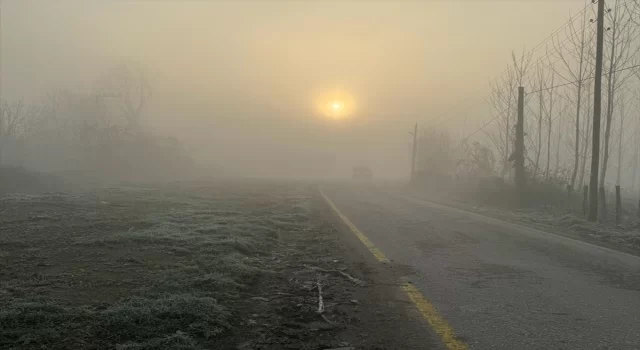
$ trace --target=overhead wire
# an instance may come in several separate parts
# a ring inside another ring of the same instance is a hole
[[[569,18],[567,21],[536,45],[525,55],[527,60],[531,58],[535,52],[550,40],[557,34],[571,24],[588,9],[592,2],[589,2],[577,13]],[[447,120],[441,120],[459,107],[462,109],[458,104],[446,110],[445,112],[441,113],[431,121],[431,126],[437,126]],[[503,71],[500,75],[493,79],[492,79],[481,87],[475,90],[474,93],[481,90],[502,78],[510,69],[510,67]],[[476,103],[470,105],[464,106],[466,111],[471,107],[475,106],[485,100],[484,96],[477,100]],[[464,100],[469,100],[469,98],[465,98]]]
[[[546,91],[554,88],[561,87],[573,84],[575,84],[581,81],[582,80],[575,80],[569,82],[544,88],[532,91],[527,94],[531,94],[542,91]],[[631,66],[618,69],[617,69],[611,72],[619,72],[640,67],[640,64],[638,64]],[[585,78],[583,78],[582,81],[589,80],[595,78],[595,75]],[[601,75],[602,77],[610,72],[606,72]]]
[[[588,3],[584,8],[575,15],[568,21],[532,49],[529,54],[529,57],[542,45],[547,42],[563,29],[570,24],[580,15],[590,7]],[[459,146],[497,120],[505,114],[513,106],[509,106],[481,126],[470,134],[461,139],[458,146]],[[578,80],[570,81],[566,83],[554,85],[529,92],[527,94],[531,94],[550,90],[588,80],[592,79],[596,76],[591,76]],[[620,72],[640,67],[640,63],[632,66],[622,68],[612,71],[615,72]],[[555,48],[555,52],[559,52],[571,38],[567,38]],[[545,55],[541,56],[534,64],[537,64],[552,54],[548,51]],[[560,116],[559,114],[551,120],[554,121]],[[559,95],[569,102],[571,102],[564,96]],[[623,4],[619,3],[615,6],[617,8]],[[478,102],[487,101],[487,97]],[[545,66],[550,68],[553,64]],[[504,75],[508,69],[499,76]],[[606,72],[601,75],[609,74]],[[484,86],[490,85],[490,82]],[[528,111],[532,112],[530,107]],[[558,61],[559,57],[554,63]],[[626,3],[624,0],[622,3]]]

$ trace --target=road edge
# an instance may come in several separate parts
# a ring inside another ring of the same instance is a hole
[[[469,346],[457,337],[455,331],[421,292],[404,276],[392,275],[399,282],[395,289],[395,294],[400,297],[411,303],[422,320],[422,326],[430,332],[435,339],[438,339],[442,348],[450,350],[467,350]],[[336,225],[351,232],[342,232],[342,237],[346,239],[349,244],[360,251],[365,251],[365,247],[369,258],[365,258],[373,268],[383,273],[388,272],[388,268],[393,268],[393,260],[388,259],[381,250],[377,248],[365,234],[355,226],[351,220],[339,210],[332,200],[325,194],[319,185],[317,192],[321,200],[329,209],[334,220],[338,219]],[[410,316],[409,319],[414,318]]]
[[[383,192],[391,196],[398,198],[405,199],[415,204],[435,207],[442,210],[446,210],[468,215],[468,216],[493,224],[508,228],[509,227],[518,229],[523,231],[540,235],[547,236],[559,241],[564,241],[564,243],[573,243],[586,248],[602,250],[609,255],[618,255],[630,259],[636,259],[640,260],[640,256],[629,252],[598,244],[589,241],[576,238],[570,236],[543,230],[517,223],[512,222],[478,213],[457,207],[445,204],[431,200],[406,194],[402,194],[381,190]]]

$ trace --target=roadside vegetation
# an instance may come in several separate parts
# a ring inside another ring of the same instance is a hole
[[[309,191],[299,186],[245,184],[241,186],[138,188],[108,189],[90,193],[6,194],[0,200],[0,349],[79,349],[83,348],[124,349],[181,349],[234,348],[239,344],[272,332],[260,329],[259,318],[269,319],[273,328],[284,319],[291,322],[301,319],[332,329],[316,312],[317,293],[308,288],[315,286],[317,271],[305,268],[303,264],[327,267],[326,262],[319,261],[319,253],[330,249],[325,242],[331,237],[319,238],[320,229],[311,214],[311,199]],[[297,304],[309,305],[307,312],[295,309],[296,315],[285,317],[272,308],[290,304],[292,283],[286,275],[291,268],[297,270],[297,277],[306,275],[311,282],[306,290],[298,290]],[[296,334],[297,344],[312,338],[318,348],[318,341],[326,340],[301,322],[295,329],[306,331],[306,338]],[[265,310],[265,297],[256,297],[265,288],[269,290],[268,299],[281,294],[283,305],[270,303]],[[353,283],[337,275],[335,285]],[[336,295],[348,304],[348,290]],[[262,308],[264,314],[250,316]],[[283,343],[274,341],[273,349]],[[334,292],[328,288],[329,299]]]
[[[605,8],[598,7],[601,3],[588,4],[548,37],[531,49],[512,53],[503,72],[488,84],[490,88],[478,102],[456,106],[422,126],[418,134],[412,186],[433,198],[523,223],[529,223],[640,252],[640,113],[640,71],[637,63],[640,58],[639,41],[638,1],[616,1]],[[594,21],[604,25],[603,39],[598,45]],[[598,146],[594,147],[594,133],[599,136]],[[602,72],[596,70],[596,61],[601,63]],[[596,85],[596,76],[603,77]]]
[[[440,125],[442,120],[454,117],[446,114],[422,129],[417,140],[416,172],[412,176],[413,188],[438,200],[506,219],[640,252],[640,116],[637,112],[640,105],[640,72],[638,68],[638,3],[615,2],[599,20],[606,22],[603,46],[596,48],[595,31],[589,5],[573,16],[559,29],[531,50],[512,55],[502,74],[492,81],[486,98],[462,111],[454,109],[465,122],[459,129],[446,129]],[[591,169],[594,131],[600,130],[600,140],[595,168]],[[596,58],[602,59],[602,84],[595,87]],[[595,101],[602,97],[601,123],[594,123]],[[597,184],[590,185],[591,172],[597,172]],[[473,118],[484,114],[491,119]]]
[[[510,169],[501,175],[502,167],[497,161],[491,148],[476,142],[458,148],[445,131],[427,131],[420,140],[422,149],[429,149],[423,151],[418,159],[418,173],[413,183],[407,190],[410,195],[423,196],[442,203],[494,217],[585,240],[638,254],[640,253],[640,219],[633,193],[622,193],[620,217],[616,219],[615,208],[609,208],[608,212],[602,213],[599,222],[588,222],[586,213],[587,203],[581,193],[568,192],[567,187],[572,173],[560,170],[548,176],[538,174],[534,177],[534,169],[527,167],[527,186],[522,201],[518,201],[516,186],[513,182]],[[605,194],[608,203],[615,203],[615,194],[609,192]]]

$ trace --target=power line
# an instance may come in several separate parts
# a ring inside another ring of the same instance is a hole
[[[573,22],[581,16],[589,7],[592,3],[588,2],[579,12],[574,15],[566,22],[539,43],[526,55],[528,60],[534,53],[534,52],[556,36],[560,31],[573,24]],[[541,64],[548,68],[555,69],[551,67],[561,59],[557,58],[552,64],[547,65],[541,62],[548,58],[552,55],[559,52],[565,48],[566,44],[570,42],[571,38],[567,37],[553,48],[551,52],[547,51],[544,55],[538,58],[531,66]],[[565,84],[561,84],[530,92],[530,94],[535,92],[546,91],[558,87],[560,87],[576,83],[577,81],[572,81]],[[476,103],[466,106],[467,111],[471,107],[476,106],[488,99],[485,97],[479,99]],[[456,106],[450,109],[436,118],[435,121],[449,114]],[[630,1],[629,0],[618,2],[614,9],[616,9]],[[494,81],[500,78],[510,70],[507,67]],[[442,120],[441,119],[438,123],[432,126],[438,126],[447,120]],[[490,85],[492,81],[489,82],[476,91],[481,89]],[[628,68],[617,70],[620,71],[634,68],[636,67],[626,67]],[[564,80],[569,80],[560,74],[557,74]],[[582,81],[594,78],[590,77],[588,78],[583,78]],[[577,51],[575,48],[571,53]],[[474,134],[478,132],[478,129]]]
[[[542,91],[546,91],[554,88],[566,86],[571,84],[575,84],[583,81],[588,80],[595,78],[595,76],[591,76],[580,80],[570,81],[570,82],[552,86],[550,87],[529,92],[528,94],[531,94]],[[614,73],[640,67],[640,63],[632,66],[619,69],[610,72],[606,72],[601,75],[602,76],[603,76],[610,73]]]
[[[474,104],[470,106],[467,106],[467,109],[471,107],[479,105],[482,102],[486,102],[490,103],[487,101],[487,97],[482,97],[478,99],[477,103]],[[555,49],[557,53],[558,51],[564,47],[567,42],[569,42],[569,38],[566,38],[561,44],[561,46]],[[441,120],[440,122],[436,124],[432,124],[432,128],[438,126],[444,122],[448,121],[446,120]],[[546,55],[542,57],[537,61],[535,62],[539,62],[541,61],[545,58],[550,56],[551,54],[552,53],[547,53]],[[491,82],[487,83],[482,87],[485,87],[491,83]],[[558,61],[560,59],[557,59],[554,63]],[[582,11],[580,12],[584,12],[584,11],[586,8]],[[439,118],[445,115],[441,115]],[[501,76],[505,74],[503,72],[503,74]]]
[[[547,42],[563,29],[570,24],[580,15],[587,10],[590,4],[587,4],[583,9],[571,18],[563,25],[537,45],[529,52],[528,57],[529,57],[540,47]],[[512,108],[511,106],[506,108],[494,117],[460,141],[459,145],[463,143],[476,134],[484,129],[499,118],[503,116],[506,112]],[[573,81],[544,88],[529,92],[528,94],[532,94],[538,92],[545,91],[569,85],[594,78],[596,76],[592,76],[579,80]],[[625,67],[611,72],[618,72],[632,69],[640,67],[640,63],[632,66]],[[555,52],[559,52],[570,39],[566,38],[555,50]],[[551,55],[548,51],[546,54],[538,59],[535,64],[540,62]],[[488,102],[485,97],[477,102]],[[551,121],[555,121],[560,115],[558,113]],[[507,68],[498,78],[502,77],[508,70]],[[491,84],[491,81],[483,86],[484,87]],[[610,72],[602,73],[602,76],[609,73]],[[443,114],[437,118],[446,116]],[[616,7],[622,6],[619,3]],[[557,58],[554,63],[558,61]]]
[[[564,44],[566,44],[570,39],[571,41],[571,37],[568,36],[562,43],[557,45],[561,45],[560,47],[556,48],[555,47],[555,52],[558,53],[560,52],[560,49],[564,48]],[[613,8],[613,10],[617,10],[620,7],[633,0],[625,0],[618,2],[616,6]],[[586,7],[577,14],[571,19],[570,18],[570,23],[565,24],[564,26],[565,28],[568,24],[572,24],[574,19],[578,16],[585,12],[588,6],[588,4]],[[541,62],[541,61],[549,56],[549,54],[547,54],[536,61],[536,62],[532,64],[535,65]],[[558,33],[559,31],[558,29],[554,34]],[[560,59],[557,59],[554,63],[558,61]],[[578,50],[577,49],[572,51],[574,52]],[[545,66],[551,68],[549,67],[551,66],[547,65]],[[610,12],[612,9],[609,9]],[[594,34],[596,33],[591,33]]]
[[[479,132],[483,130],[490,124],[495,121],[512,107],[508,107],[479,128],[461,140],[460,143],[462,143]],[[555,88],[564,86],[578,82],[579,81],[572,81],[572,82],[561,84],[538,90],[530,92],[530,94],[542,91],[546,91]],[[640,63],[636,65],[619,69],[612,72],[617,72],[631,69],[635,68],[640,67]],[[589,77],[582,80],[586,80],[594,78],[594,76]],[[559,114],[551,120],[554,121],[554,120],[561,115]],[[602,76],[603,76],[607,73],[603,73]],[[531,109],[528,111],[533,112]]]
[[[571,24],[581,15],[588,9],[592,2],[588,2],[581,10],[570,18],[563,24],[548,36],[540,42],[533,47],[526,55],[528,60],[535,52],[535,51],[541,47],[545,44],[557,34]],[[440,114],[435,118],[431,122],[432,125],[437,122],[436,126],[440,124],[446,120],[440,120],[458,108],[463,109],[458,104],[448,109],[444,112]],[[474,94],[479,91],[491,85],[495,81],[503,77],[510,69],[510,66],[498,76],[474,91]],[[478,103],[483,101],[486,98],[481,98],[476,104],[472,104],[464,107],[467,109],[474,106]],[[462,100],[471,100],[469,97]],[[569,40],[567,39],[563,42],[565,43]]]
[[[535,50],[545,43],[554,36],[567,26],[573,23],[574,20],[580,15],[587,10],[592,3],[588,2],[583,8],[583,9],[573,16],[564,24],[545,39],[535,47],[534,48],[533,50]]]
[[[483,125],[481,127],[462,139],[459,143],[459,145],[463,143],[477,133],[483,130],[490,124],[496,120],[504,115],[511,107],[508,107],[494,117]]]
[[[553,67],[556,63],[562,59],[562,57],[558,57],[553,63],[547,64],[542,63],[542,65],[553,70],[557,75],[565,81],[570,81],[561,74]],[[616,1],[616,6],[612,9],[616,10],[622,6],[626,5],[629,2],[634,0],[624,0],[620,2]],[[555,53],[560,53],[562,48],[564,48],[565,44],[572,38],[568,36],[562,43],[561,47],[554,49]],[[539,59],[537,64],[543,60],[544,58],[549,57],[549,53]],[[578,51],[578,48],[576,48],[568,53],[572,54]],[[640,46],[632,55],[632,56],[640,50]],[[590,78],[583,78],[584,81]],[[613,11],[610,8],[608,11]],[[578,81],[574,81],[574,83]],[[591,33],[594,34],[596,33]]]

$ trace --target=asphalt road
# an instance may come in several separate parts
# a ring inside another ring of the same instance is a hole
[[[457,336],[473,349],[640,349],[640,258],[608,249],[446,207],[409,197],[365,187],[327,186],[323,191],[347,217],[415,284],[455,331]]]

